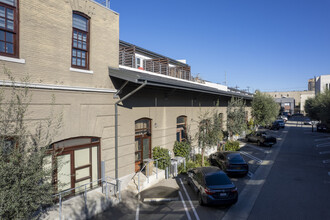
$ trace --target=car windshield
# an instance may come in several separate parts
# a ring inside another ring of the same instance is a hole
[[[225,185],[232,184],[232,183],[226,174],[222,173],[218,173],[214,174],[208,175],[205,177],[206,185],[210,186],[221,185]]]
[[[239,155],[241,154],[228,154],[227,157],[230,162],[242,162],[243,161],[241,156]]]

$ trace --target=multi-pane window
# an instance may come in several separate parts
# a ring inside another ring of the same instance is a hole
[[[18,25],[17,16],[18,18],[17,4],[18,4],[16,0],[0,0],[0,55],[2,55],[16,57],[18,56],[18,30],[17,23]]]
[[[187,117],[185,116],[179,116],[178,118],[177,116],[177,121],[176,125],[177,124],[176,135],[176,139],[179,143],[180,142],[186,141],[187,137]]]
[[[88,61],[89,55],[89,18],[81,13],[75,12],[73,14],[73,23],[72,44],[72,67],[87,69],[89,68],[89,59]]]

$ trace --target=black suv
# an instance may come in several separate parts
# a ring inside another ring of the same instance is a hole
[[[267,135],[266,132],[262,132],[258,131],[259,132],[253,132],[250,134],[246,135],[246,137],[247,141],[257,143],[258,146],[263,145],[271,147],[273,145],[277,143],[277,141],[275,137]]]
[[[217,167],[210,166],[212,167],[200,167],[192,169],[188,171],[188,183],[197,194],[198,192],[199,205],[211,204],[226,205],[231,205],[236,203],[238,199],[238,194],[236,186],[234,185],[226,174]]]

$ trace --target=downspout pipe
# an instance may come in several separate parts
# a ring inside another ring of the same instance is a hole
[[[141,85],[129,93],[121,99],[116,102],[115,105],[115,178],[117,182],[117,187],[119,182],[118,177],[119,179],[118,170],[118,104],[128,98],[141,89],[148,84],[146,79]],[[121,90],[123,87],[122,85],[122,87]]]

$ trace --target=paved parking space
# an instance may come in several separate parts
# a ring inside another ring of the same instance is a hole
[[[272,154],[273,150],[283,141],[283,137],[286,133],[287,129],[276,131],[270,131],[270,133],[277,138],[279,138],[279,143],[270,148],[263,146],[258,146],[250,143],[246,143],[240,150],[241,154],[246,161],[249,165],[249,175],[242,177],[229,177],[236,186],[240,195],[254,174],[263,163],[263,160],[268,158],[267,155]],[[183,176],[182,186],[180,184],[180,191],[182,192],[183,198],[186,202],[185,201],[189,215],[188,219],[221,219],[225,216],[230,207],[212,206],[200,206],[198,203],[198,197],[196,193],[190,187],[185,180],[186,176]],[[196,213],[195,214],[193,210],[195,209]],[[184,193],[187,192],[188,196]],[[198,218],[196,217],[196,214],[197,213]],[[192,209],[191,206],[195,207]]]

